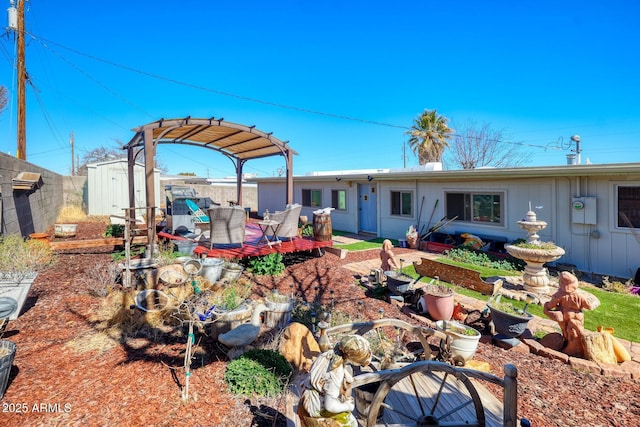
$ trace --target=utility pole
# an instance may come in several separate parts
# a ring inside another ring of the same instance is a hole
[[[74,134],[72,130],[70,138],[71,152],[71,176],[75,176],[74,154]]]
[[[18,92],[17,99],[18,103],[17,110],[17,158],[26,160],[26,108],[25,93],[26,77],[25,54],[24,29],[24,0],[17,0],[17,77]]]

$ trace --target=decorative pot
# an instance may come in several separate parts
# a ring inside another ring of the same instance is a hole
[[[241,275],[243,271],[242,265],[235,263],[228,263],[223,265],[220,277],[220,281],[231,282],[235,282]]]
[[[54,226],[55,234],[54,232],[55,237],[75,237],[77,233],[77,224],[55,224]]]
[[[240,325],[251,321],[252,307],[245,303],[235,309],[231,310],[225,310],[219,307],[214,308],[212,315],[213,323],[211,323],[211,329],[210,334],[213,339],[217,340],[218,336],[235,328]]]
[[[265,297],[265,304],[268,309],[264,314],[264,322],[266,327],[282,329],[290,323],[294,302],[293,298],[273,292],[275,294]]]
[[[201,260],[202,266],[202,275],[208,282],[213,284],[220,280],[221,275],[224,262],[222,259],[216,258],[205,258]]]
[[[385,271],[384,273],[387,278],[387,286],[391,292],[397,295],[401,295],[409,290],[415,282],[412,277],[400,272],[394,271]],[[418,278],[416,281],[420,279]]]
[[[6,390],[8,383],[12,366],[17,348],[16,344],[10,341],[0,340],[0,399],[2,399]]]
[[[32,285],[37,275],[37,272],[33,272],[24,274],[15,274],[1,273],[0,271],[0,297],[6,298],[5,303],[10,303],[10,299],[15,300],[15,310],[9,315],[8,320],[16,320],[20,314]]]
[[[493,304],[488,304],[496,333],[500,335],[512,338],[518,337],[526,330],[528,322],[534,317],[529,313],[520,311],[517,313],[508,313],[498,309]]]
[[[463,359],[465,363],[475,355],[481,335],[477,330],[471,327],[454,321],[442,320],[436,322],[437,329],[449,335],[452,339],[450,349],[453,357],[459,357]]]
[[[423,308],[425,308],[430,318],[436,321],[443,320],[451,320],[455,306],[453,290],[441,285],[430,285],[424,289],[423,299],[421,298],[423,302]]]
[[[368,416],[370,407],[374,397],[381,383],[379,382],[380,381],[366,384],[360,387],[354,388],[356,417],[362,420],[366,420]],[[378,414],[378,421],[382,418],[384,414],[382,405]]]

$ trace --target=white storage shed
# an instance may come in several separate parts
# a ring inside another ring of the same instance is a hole
[[[125,213],[124,209],[129,207],[128,170],[128,164],[127,159],[119,159],[115,160],[100,162],[87,165],[88,173],[88,215],[112,215],[123,216]],[[134,167],[135,193],[135,207],[145,207],[146,200],[145,187],[145,169],[143,164],[137,162]],[[160,170],[154,169],[154,182],[156,194],[160,194]],[[135,216],[141,216],[145,212],[139,211]]]

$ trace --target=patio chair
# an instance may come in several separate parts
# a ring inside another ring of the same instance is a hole
[[[238,244],[243,245],[245,236],[245,227],[246,217],[245,210],[239,206],[222,206],[208,209],[209,217],[209,241],[210,239],[209,249],[211,249],[217,244]]]
[[[185,202],[193,218],[193,223],[204,224],[208,224],[210,221],[209,217],[202,210],[193,200],[189,199],[185,199]]]
[[[299,227],[300,214],[302,206],[298,204],[290,205],[283,211],[277,211],[269,215],[269,219],[280,222],[280,226],[277,233],[278,237],[292,239],[300,236],[299,233]],[[270,237],[273,236],[273,231],[268,229],[266,235]]]

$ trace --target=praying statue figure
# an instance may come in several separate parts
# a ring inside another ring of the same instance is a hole
[[[352,413],[355,405],[351,390],[353,378],[349,365],[360,366],[367,366],[371,361],[371,353],[369,343],[366,339],[358,335],[348,335],[343,338],[332,349],[320,354],[311,367],[308,378],[303,385],[303,393],[298,406],[298,413],[303,427],[357,427],[357,421]]]
[[[382,262],[381,267],[381,271],[391,271],[398,270],[401,268],[395,257],[395,256],[392,250],[393,246],[392,242],[388,238],[383,241],[381,252],[380,250],[380,258]]]
[[[549,301],[544,304],[543,311],[549,318],[559,323],[565,342],[564,353],[573,356],[584,356],[584,346],[583,342],[584,328],[584,315],[583,310],[596,308],[591,300],[586,296],[578,292],[579,282],[575,275],[567,271],[559,272],[559,289],[552,297]]]

